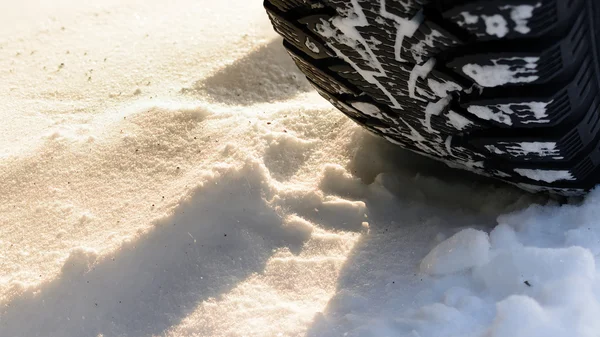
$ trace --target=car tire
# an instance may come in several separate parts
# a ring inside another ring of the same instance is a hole
[[[436,0],[265,0],[264,5],[275,29],[284,39],[284,45],[295,62],[318,92],[346,115],[368,130],[402,147],[445,162],[449,165],[500,179],[532,191],[545,191],[565,195],[580,195],[593,188],[600,180],[600,3],[595,0]]]

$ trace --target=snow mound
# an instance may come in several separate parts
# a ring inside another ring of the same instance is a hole
[[[426,286],[417,287],[410,309],[400,309],[404,306],[394,302],[393,296],[378,301],[377,297],[363,298],[361,307],[340,308],[338,304],[330,306],[329,317],[322,316],[311,335],[335,335],[342,332],[352,336],[380,336],[384,335],[421,336],[593,336],[600,328],[597,318],[600,307],[600,281],[596,265],[596,255],[591,249],[600,243],[596,238],[600,227],[597,217],[597,201],[600,191],[595,190],[583,204],[558,206],[551,203],[546,206],[536,205],[499,217],[500,224],[488,233],[474,229],[464,229],[438,244],[421,260],[420,269],[423,274],[414,273]],[[395,294],[400,297],[407,288],[391,291],[386,289],[386,295]],[[351,293],[343,286],[343,297],[359,296],[361,292]],[[373,312],[374,302],[385,307]]]

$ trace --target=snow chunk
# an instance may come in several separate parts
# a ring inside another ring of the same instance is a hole
[[[460,13],[463,17],[464,19],[464,23],[467,24],[475,24],[479,21],[479,17],[470,13],[465,11]]]
[[[428,274],[437,275],[443,275],[453,273],[481,265],[487,262],[490,246],[489,237],[485,232],[473,229],[465,229],[454,235],[437,246],[422,260],[420,270]]]
[[[409,95],[412,98],[418,99],[422,100],[415,95],[415,90],[418,78],[425,79],[433,68],[436,62],[435,58],[430,58],[425,64],[421,65],[415,64],[410,74],[409,79],[408,85]]]
[[[451,110],[447,113],[448,123],[454,127],[458,130],[462,130],[468,126],[473,124],[472,122],[463,116]]]
[[[491,16],[482,15],[481,17],[484,19],[486,27],[486,33],[490,35],[494,35],[500,38],[504,37],[509,31],[507,25],[507,23],[503,16],[499,15],[500,14],[496,14]]]
[[[429,87],[434,93],[436,95],[439,97],[447,97],[450,92],[455,91],[462,90],[462,87],[458,84],[452,81],[439,82],[433,79],[428,79],[427,83]]]
[[[427,129],[429,133],[436,133],[438,132],[432,129],[431,122],[431,115],[440,115],[441,113],[448,105],[451,99],[451,96],[447,96],[441,99],[436,102],[431,102],[426,106],[425,113],[424,125],[426,129]]]
[[[378,107],[372,104],[364,102],[352,102],[351,104],[354,108],[367,115],[373,117],[377,119],[383,119],[383,115]]]
[[[307,37],[305,42],[305,46],[310,50],[315,53],[319,53],[320,51],[320,50],[316,44]]]

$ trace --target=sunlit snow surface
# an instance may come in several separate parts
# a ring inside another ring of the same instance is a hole
[[[585,201],[564,206],[454,170],[402,151],[365,133],[318,96],[295,68],[272,31],[259,1],[105,1],[94,4],[65,0],[40,3],[28,0],[12,3],[0,13],[0,307],[0,337],[165,336],[596,336],[600,329],[599,284],[595,262],[600,250],[600,193],[594,192]]]

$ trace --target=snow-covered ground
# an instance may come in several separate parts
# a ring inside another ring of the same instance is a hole
[[[598,336],[600,329],[600,285],[596,262],[600,249],[600,190],[584,200],[565,205],[445,167],[401,150],[365,133],[317,95],[289,60],[258,1],[161,0],[52,1],[23,0],[3,6],[0,18],[0,337],[227,336]]]

